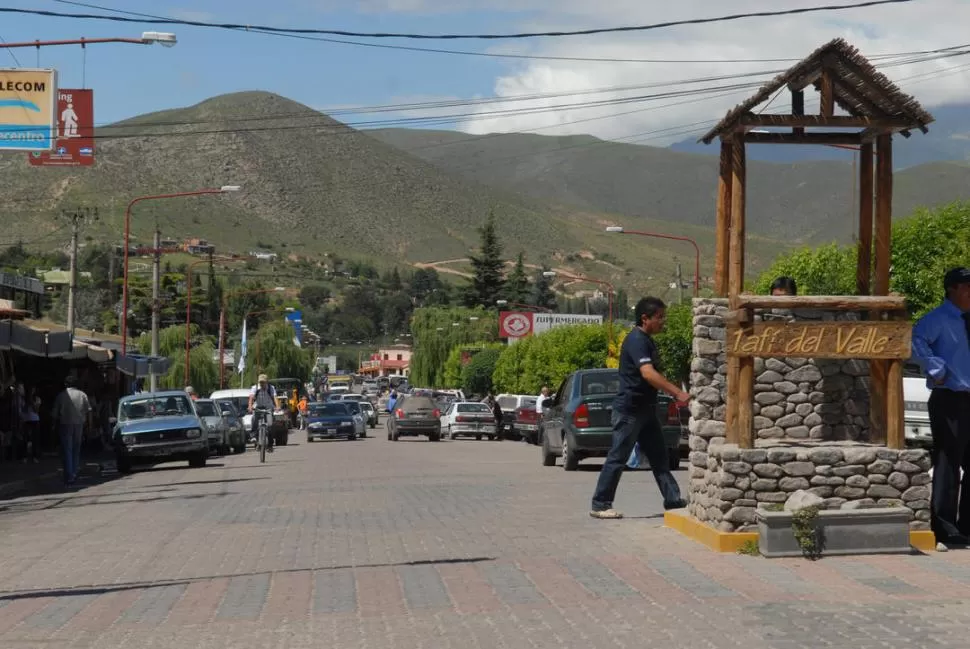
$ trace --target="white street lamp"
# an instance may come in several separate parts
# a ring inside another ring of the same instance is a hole
[[[549,270],[551,271],[545,271],[543,272],[543,276],[549,278],[553,278],[557,276],[557,275],[556,271],[555,271]]]
[[[237,185],[225,185],[220,188],[220,192],[226,193],[237,192],[241,191],[241,186]]]
[[[609,233],[623,233],[624,231],[624,227],[622,226],[609,226],[605,228],[605,231]]]
[[[165,47],[174,47],[177,43],[177,38],[174,33],[151,31],[147,31],[142,33],[141,41],[146,44],[150,44],[157,43]]]

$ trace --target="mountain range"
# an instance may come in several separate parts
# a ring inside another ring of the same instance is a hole
[[[85,239],[119,241],[125,207],[133,197],[231,184],[242,185],[242,193],[139,203],[133,210],[132,231],[136,241],[148,242],[157,220],[164,237],[209,239],[221,251],[245,252],[257,246],[310,257],[331,253],[374,260],[381,267],[464,259],[479,242],[478,227],[493,213],[508,257],[523,251],[530,262],[557,265],[639,289],[667,285],[678,261],[690,267],[692,248],[681,243],[605,234],[604,227],[611,225],[691,237],[702,247],[705,276],[712,266],[716,158],[711,155],[605,141],[589,136],[553,137],[528,134],[473,136],[454,132],[419,130],[357,131],[310,108],[277,95],[255,91],[215,97],[194,106],[144,115],[99,129],[94,168],[31,168],[21,155],[0,158],[6,184],[0,203],[7,216],[3,239],[41,246],[63,246],[67,236],[62,213],[80,206],[99,206],[100,221],[85,223]],[[851,166],[849,162],[755,163],[749,169],[749,271],[756,271],[789,245],[851,240],[854,227]],[[908,168],[896,175],[895,215],[902,216],[919,206],[970,198],[970,165],[937,161]]]

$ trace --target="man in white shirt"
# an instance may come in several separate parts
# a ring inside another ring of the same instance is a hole
[[[85,424],[89,422],[91,411],[90,401],[85,393],[76,387],[77,383],[76,378],[69,375],[64,381],[65,389],[57,395],[53,407],[52,417],[58,427],[61,448],[64,479],[65,485],[72,485],[77,479],[80,469],[80,450]]]
[[[536,412],[540,419],[541,419],[544,410],[543,405],[543,401],[549,397],[550,390],[547,386],[543,386],[539,394],[536,399]]]
[[[268,429],[272,424],[272,413],[276,407],[276,394],[274,386],[268,382],[268,378],[266,374],[260,374],[256,385],[251,388],[248,406],[248,410],[251,414],[256,407],[269,411],[266,422]],[[258,429],[259,416],[253,416],[252,421],[252,431],[255,433]],[[274,440],[273,435],[269,434],[268,441],[267,450],[271,452],[274,447]]]

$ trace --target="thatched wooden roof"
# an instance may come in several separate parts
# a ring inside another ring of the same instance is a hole
[[[806,58],[766,84],[754,95],[728,112],[723,120],[698,141],[708,144],[719,136],[734,130],[743,116],[769,99],[786,84],[793,90],[799,90],[811,84],[819,89],[823,69],[829,69],[833,80],[834,100],[844,110],[854,116],[878,119],[893,118],[906,123],[908,127],[926,131],[926,125],[935,120],[912,96],[905,93],[888,78],[877,70],[857,49],[842,38],[837,38],[822,46]]]

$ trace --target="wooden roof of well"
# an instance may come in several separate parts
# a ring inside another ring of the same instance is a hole
[[[823,68],[832,72],[834,101],[844,110],[854,116],[878,119],[894,118],[904,122],[908,127],[926,131],[926,125],[935,120],[912,96],[905,93],[887,77],[877,70],[857,49],[841,37],[831,41],[763,86],[750,98],[729,111],[717,125],[699,140],[706,144],[737,127],[741,119],[754,108],[768,100],[786,84],[793,90],[800,90],[811,84],[819,89]]]

